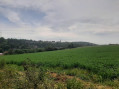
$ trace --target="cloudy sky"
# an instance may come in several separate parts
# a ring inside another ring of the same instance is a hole
[[[38,40],[52,40],[59,41],[57,40],[68,41],[86,41],[101,44],[115,43],[119,43],[119,0],[0,0],[0,35],[6,38],[20,38]]]

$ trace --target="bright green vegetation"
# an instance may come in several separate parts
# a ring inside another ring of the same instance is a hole
[[[28,58],[32,60],[32,62],[43,66],[56,68],[54,67],[60,67],[64,69],[68,69],[77,68],[85,69],[98,75],[102,78],[105,79],[113,79],[119,77],[119,46],[117,45],[118,46],[114,45],[116,46],[104,46],[86,47],[70,49],[55,51],[48,52],[34,53],[27,54],[15,55],[10,55],[0,56],[0,59],[5,59],[7,63],[17,64],[20,65],[24,60]]]

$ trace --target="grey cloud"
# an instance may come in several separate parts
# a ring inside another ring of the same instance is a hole
[[[2,12],[5,16],[7,18],[12,22],[15,24],[15,23],[19,25],[18,28],[10,27],[10,28],[15,30],[14,32],[20,29],[23,29],[22,32],[27,34],[29,30],[30,28],[31,30],[29,31],[33,32],[34,36],[31,36],[31,39],[47,39],[47,40],[51,39],[55,40],[62,39],[69,41],[78,41],[80,40],[85,41],[89,41],[98,43],[117,42],[119,43],[117,39],[119,36],[119,1],[117,0],[69,0],[0,0],[0,4]],[[35,12],[39,12],[40,13],[45,15],[43,16],[41,16],[38,14],[31,15],[31,18],[25,18],[28,14],[25,15],[22,9],[25,9],[26,11],[30,10]],[[9,28],[9,26],[5,25],[7,26],[3,26],[3,28]],[[37,19],[38,17],[43,19]],[[6,10],[8,10],[7,12],[3,11]],[[65,36],[60,36],[62,35],[67,35]],[[110,38],[111,36],[111,39],[107,39]],[[6,9],[3,10],[3,9],[4,8]],[[7,15],[4,14],[8,13],[7,14]],[[2,23],[1,27],[3,25]],[[24,30],[27,29],[29,29],[28,30]],[[46,34],[46,35],[43,34],[47,33]],[[26,37],[24,36],[23,36],[24,38]],[[36,34],[37,36],[34,35]],[[115,36],[113,35],[116,34]],[[21,13],[20,11],[21,9]],[[59,36],[58,34],[59,32]],[[103,35],[103,39],[102,37]]]

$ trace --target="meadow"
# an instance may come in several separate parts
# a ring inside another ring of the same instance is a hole
[[[24,60],[29,59],[31,60],[33,64],[37,64],[39,66],[43,66],[53,68],[59,67],[63,69],[70,69],[77,68],[84,69],[88,71],[96,74],[100,76],[104,79],[102,80],[108,79],[112,80],[119,77],[119,46],[117,45],[111,45],[109,46],[103,46],[85,47],[77,48],[61,50],[53,51],[44,52],[36,53],[21,54],[17,55],[8,55],[0,56],[0,59],[5,59],[8,65],[9,64],[14,64],[21,65]]]

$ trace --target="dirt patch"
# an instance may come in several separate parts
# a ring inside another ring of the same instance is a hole
[[[105,86],[100,84],[97,84],[90,82],[85,81],[80,79],[81,78],[76,78],[75,76],[71,76],[63,74],[59,74],[55,73],[51,72],[53,73],[50,73],[51,77],[53,77],[56,82],[60,81],[58,82],[64,82],[68,79],[72,79],[75,78],[83,84],[86,88],[86,89],[90,89],[91,88],[88,88],[92,86],[93,88],[94,89],[115,89],[109,86]]]

